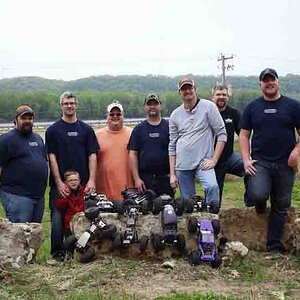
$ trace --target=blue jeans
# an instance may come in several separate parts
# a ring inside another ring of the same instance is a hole
[[[230,174],[235,175],[241,177],[245,176],[245,174],[243,162],[240,155],[236,153],[232,153],[232,155],[226,160],[217,164],[215,168],[215,171],[218,184],[220,192],[220,202],[221,204],[224,184],[224,182],[226,174]]]
[[[37,223],[41,223],[43,217],[44,209],[44,197],[39,198],[35,199],[17,195],[9,193],[2,191],[0,191],[0,200],[4,208],[6,213],[6,217],[8,218],[10,222],[16,223],[33,222]]]
[[[215,206],[219,206],[219,189],[216,178],[214,169],[205,170],[197,169],[192,170],[177,170],[176,175],[178,180],[180,193],[182,199],[188,199],[192,196],[196,194],[195,185],[195,177],[197,177],[201,183],[204,189],[205,193],[206,204],[214,204]]]
[[[63,221],[64,217],[63,212],[56,207],[56,202],[57,190],[54,186],[50,188],[49,197],[50,215],[51,219],[51,255],[55,257],[58,253],[63,251]]]
[[[282,239],[284,226],[287,218],[288,210],[291,205],[291,196],[295,175],[294,171],[286,165],[280,165],[275,163],[271,163],[263,161],[258,161],[255,166],[257,170],[256,176],[248,176],[245,203],[249,207],[257,205],[265,205],[270,196],[271,209],[268,222],[267,245],[268,249],[275,246],[282,247]]]

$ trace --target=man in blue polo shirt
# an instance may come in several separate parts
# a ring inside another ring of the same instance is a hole
[[[286,97],[279,93],[279,82],[277,72],[273,69],[269,68],[262,71],[259,77],[262,96],[250,102],[245,108],[241,122],[240,141],[240,149],[245,171],[248,177],[245,201],[246,206],[255,206],[257,213],[265,213],[266,209],[266,201],[270,196],[271,207],[268,224],[267,243],[267,251],[284,253],[285,248],[282,242],[283,230],[287,215],[288,210],[291,204],[291,196],[294,179],[298,163],[298,157],[300,153],[300,142],[296,143],[295,128],[300,135],[300,102]],[[252,131],[251,150],[249,141]]]
[[[52,257],[57,259],[64,258],[63,245],[63,227],[62,222],[63,218],[62,213],[55,205],[55,199],[58,193],[65,197],[70,193],[68,188],[63,181],[63,175],[68,170],[76,170],[80,175],[81,181],[81,185],[85,187],[85,191],[88,192],[92,189],[95,189],[95,179],[97,163],[97,153],[99,146],[94,131],[89,125],[78,119],[76,113],[78,106],[78,101],[75,95],[69,92],[64,92],[60,98],[60,105],[62,112],[62,117],[48,128],[46,132],[46,144],[49,157],[50,167],[50,191],[49,198],[51,214],[51,251]]]
[[[145,99],[145,109],[147,113],[147,119],[134,128],[130,138],[128,146],[129,154],[129,159],[132,173],[135,183],[135,187],[142,191],[146,189],[153,189],[157,195],[168,194],[173,197],[174,191],[171,187],[169,181],[169,166],[168,155],[169,133],[169,128],[168,121],[161,117],[161,102],[156,94],[150,93]]]
[[[5,210],[7,218],[12,222],[34,222],[41,223],[44,210],[44,195],[47,184],[48,174],[48,169],[47,156],[42,138],[37,134],[32,131],[34,113],[31,107],[26,105],[22,105],[17,108],[14,122],[16,127],[7,133],[2,135],[0,139],[0,197],[1,202]]]

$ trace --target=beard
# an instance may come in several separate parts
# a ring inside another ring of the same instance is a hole
[[[24,124],[26,125],[22,125],[19,129],[19,130],[21,133],[26,135],[27,134],[33,133],[32,132],[33,124]]]
[[[277,95],[279,91],[279,90],[278,86],[276,86],[271,84],[266,86],[265,86],[263,90],[263,93],[267,96],[271,98]]]
[[[226,101],[217,101],[216,104],[219,109],[222,109],[226,107]]]
[[[158,112],[155,110],[150,110],[148,114],[150,117],[154,117],[158,116]]]

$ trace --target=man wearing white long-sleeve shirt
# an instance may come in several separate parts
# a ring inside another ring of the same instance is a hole
[[[214,170],[214,168],[223,150],[225,144],[227,140],[227,136],[224,122],[215,104],[208,100],[197,98],[196,89],[193,79],[187,78],[182,78],[178,84],[178,88],[183,104],[172,112],[169,122],[170,141],[169,146],[170,176],[170,185],[174,188],[179,185],[180,192],[182,199],[187,199],[196,194],[195,187],[195,177],[197,177],[203,186],[205,193],[206,204],[209,204],[211,212],[218,213],[219,209],[219,190]],[[215,149],[214,144],[215,136],[217,141]]]

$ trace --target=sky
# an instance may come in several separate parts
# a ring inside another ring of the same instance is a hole
[[[69,80],[106,74],[117,75],[131,74],[146,75],[162,75],[175,76],[184,74],[207,75],[217,75],[221,73],[220,64],[217,60],[221,53],[229,56],[233,55],[233,59],[226,62],[234,65],[234,69],[228,71],[227,75],[257,75],[266,67],[275,68],[280,76],[289,73],[300,74],[299,12],[300,8],[300,0],[253,0],[249,1],[227,0],[98,0],[71,1],[65,0],[19,0],[1,1],[0,18],[0,79],[22,76],[39,76],[44,78]]]

